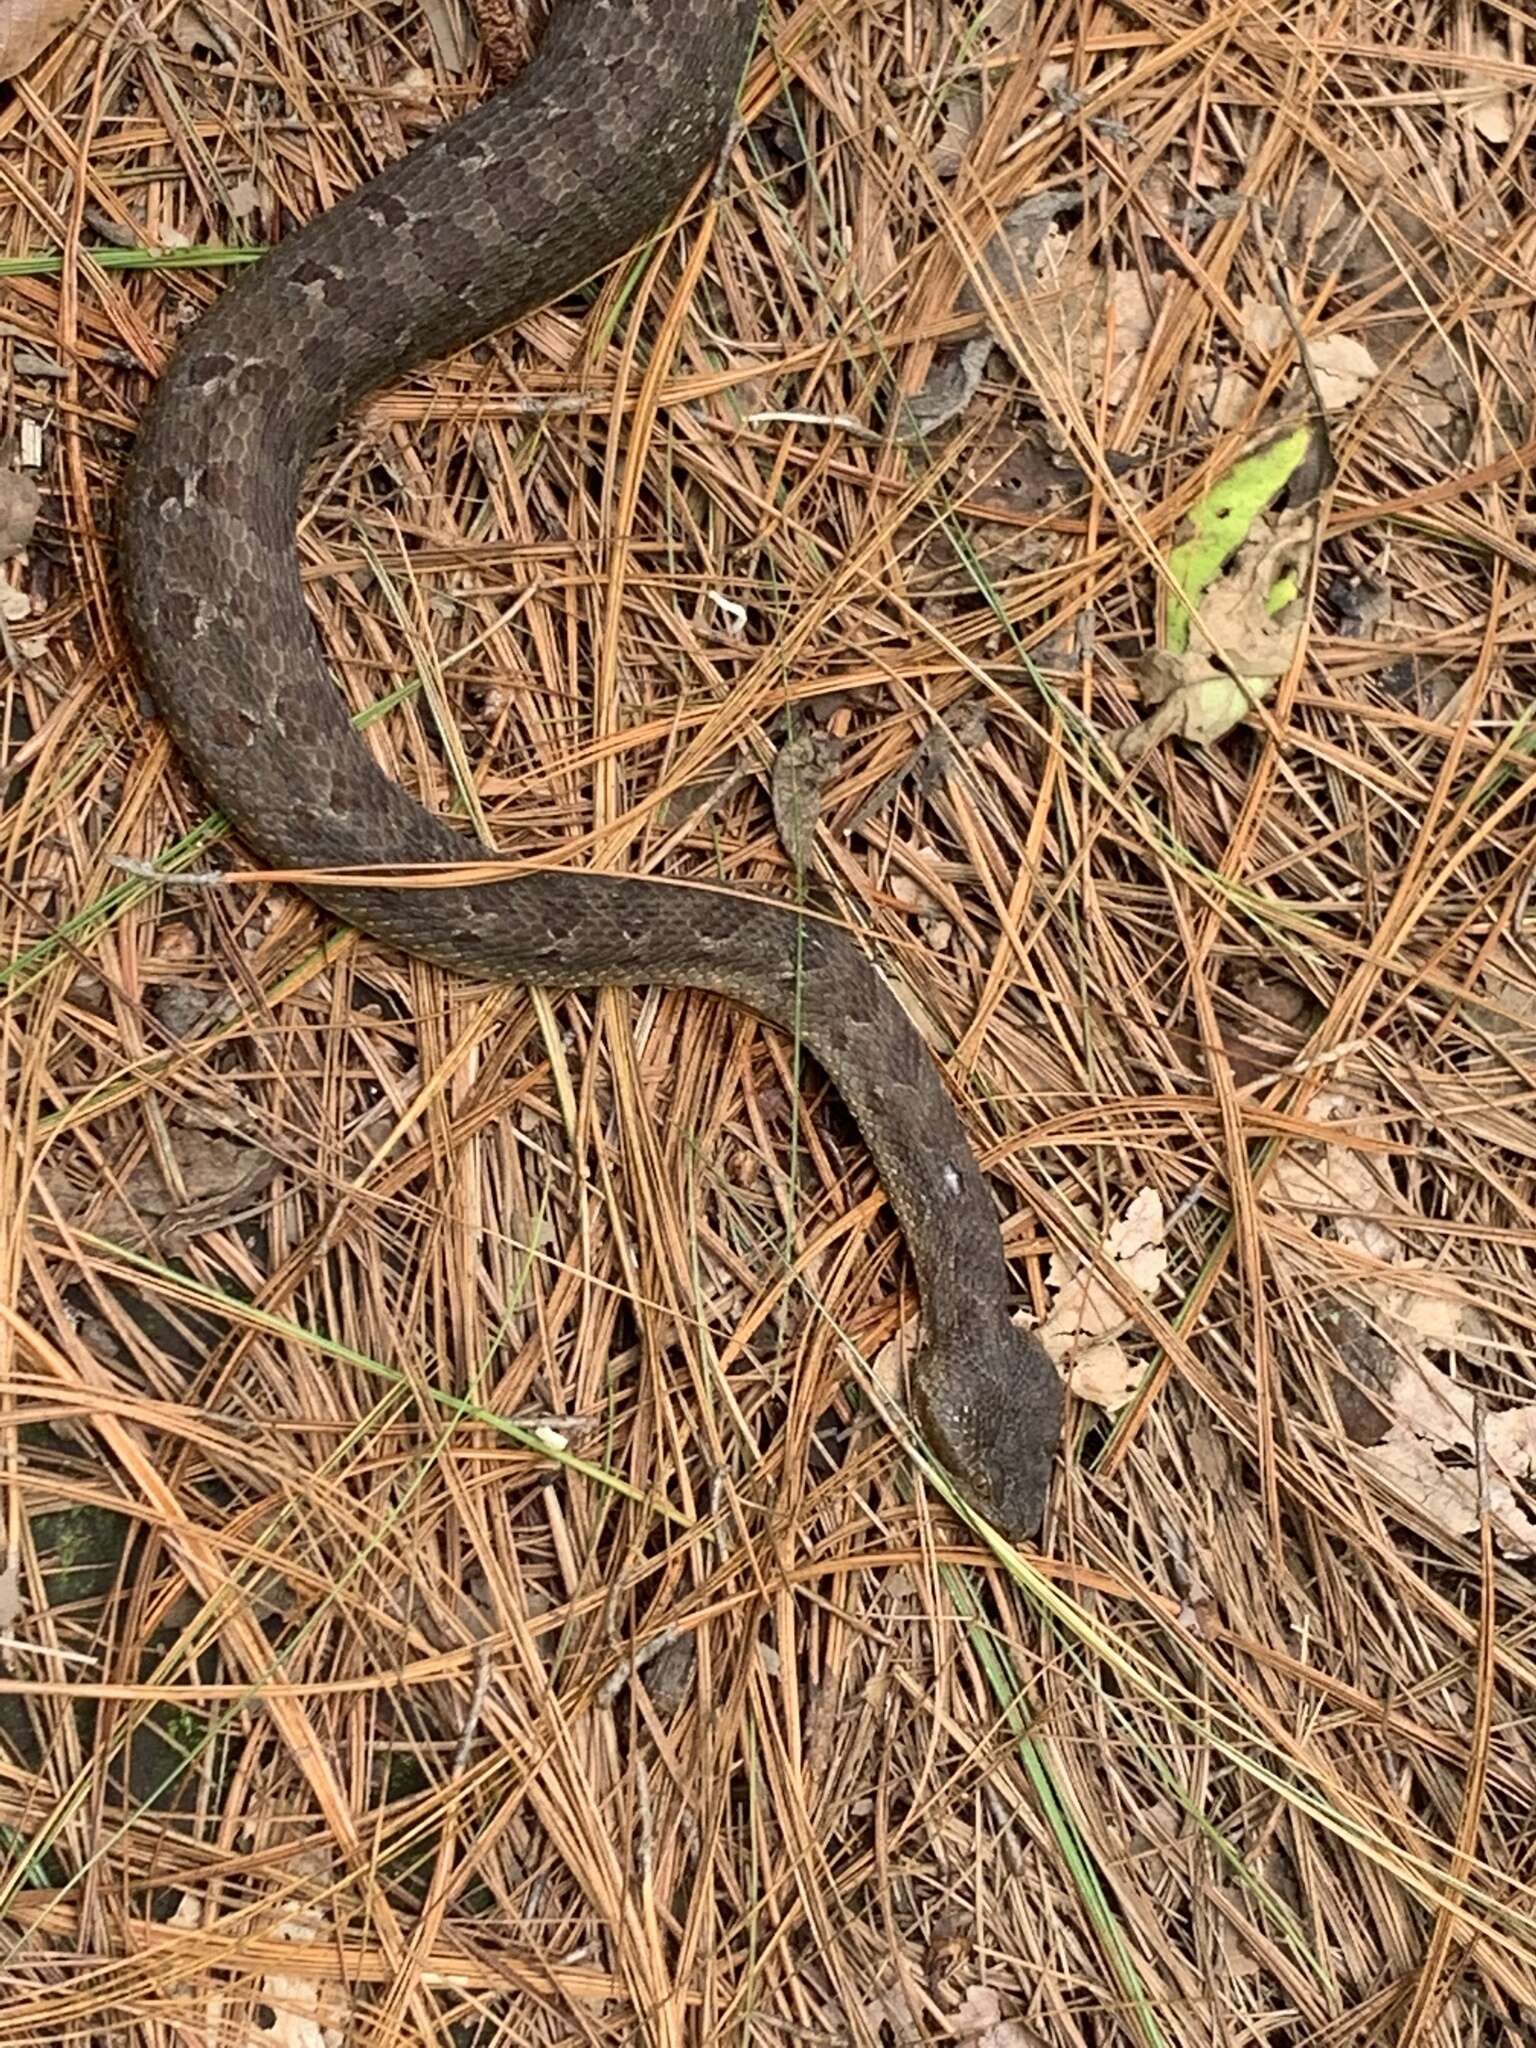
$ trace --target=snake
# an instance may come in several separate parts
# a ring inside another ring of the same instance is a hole
[[[908,1371],[912,1413],[925,1444],[969,1503],[1007,1536],[1025,1539],[1040,1528],[1061,1427],[1062,1381],[1034,1329],[1014,1323],[999,1215],[939,1068],[904,1007],[846,925],[787,899],[659,876],[528,865],[491,880],[434,881],[432,870],[480,860],[480,849],[387,776],[349,719],[302,591],[295,535],[306,474],[327,436],[367,395],[574,290],[658,231],[723,155],[756,32],[757,0],[555,0],[531,59],[518,74],[272,248],[189,327],[149,399],[121,491],[118,541],[125,618],[141,674],[180,754],[242,840],[275,869],[304,871],[303,889],[322,909],[386,945],[478,980],[557,989],[671,987],[724,997],[791,1035],[823,1070],[857,1124],[901,1229],[918,1284],[922,1331]]]

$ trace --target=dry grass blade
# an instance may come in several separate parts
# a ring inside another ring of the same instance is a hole
[[[1042,1556],[1023,1560],[953,1520],[894,1399],[910,1291],[878,1186],[820,1077],[751,1019],[695,997],[487,995],[337,934],[224,841],[138,697],[111,597],[111,497],[149,379],[225,274],[474,97],[452,9],[195,5],[94,9],[0,104],[2,465],[42,483],[41,515],[0,572],[0,1262],[7,1518],[0,1568],[0,2042],[777,2042],[1125,2048],[1515,2048],[1536,2005],[1532,1848],[1536,1403],[1536,970],[1532,918],[1536,161],[1529,24],[1511,8],[1025,10],[1013,0],[775,0],[719,195],[593,291],[378,398],[320,465],[297,545],[317,620],[358,720],[395,775],[519,854],[793,891],[767,791],[786,748],[838,766],[793,794],[814,911],[859,927],[912,998],[999,1193],[1021,1294],[1061,1340],[1081,1402]],[[1336,455],[1305,639],[1278,690],[1229,741],[1116,763],[1178,524],[1259,430],[1317,400]]]

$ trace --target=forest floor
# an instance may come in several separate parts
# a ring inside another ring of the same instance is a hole
[[[995,1194],[1017,1290],[1069,1381],[1069,1426],[1040,1543],[1016,1550],[955,1511],[900,1407],[917,1305],[900,1235],[846,1111],[787,1039],[704,995],[487,991],[342,932],[230,836],[191,781],[135,676],[114,588],[114,496],[153,375],[234,271],[488,90],[459,2],[104,1],[23,68],[0,103],[0,1059],[0,1378],[9,1487],[0,1580],[0,2042],[963,2044],[963,2048],[1517,2048],[1535,2011],[1536,841],[1529,824],[1536,685],[1536,97],[1529,20],[1512,7],[1022,7],[1017,0],[772,0],[724,175],[642,254],[567,302],[378,396],[326,448],[297,537],[307,592],[342,689],[393,776],[512,853],[805,895],[868,944],[933,1047]],[[1201,571],[1201,635],[1181,646],[1179,542],[1223,520],[1243,535]]]

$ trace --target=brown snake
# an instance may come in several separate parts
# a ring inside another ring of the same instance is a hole
[[[379,385],[528,313],[612,262],[672,213],[722,145],[753,33],[757,0],[558,0],[537,54],[519,78],[279,246],[202,320],[179,350],[150,405],[123,497],[122,569],[129,623],[144,673],[174,736],[210,796],[269,863],[286,869],[359,870],[462,863],[477,850],[385,776],[349,724],[302,596],[294,538],[307,462],[337,420]],[[1060,1424],[1060,1380],[1035,1337],[1013,1327],[996,1213],[938,1072],[902,1007],[849,936],[780,902],[645,879],[573,871],[528,873],[505,882],[415,890],[336,883],[308,889],[317,902],[382,940],[475,977],[566,987],[658,984],[716,991],[794,1034],[830,1076],[867,1141],[917,1267],[926,1331],[912,1374],[914,1407],[927,1439],[980,1510],[1016,1536],[1038,1528]]]

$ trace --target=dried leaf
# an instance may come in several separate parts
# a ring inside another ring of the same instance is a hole
[[[26,67],[55,37],[84,13],[87,0],[11,0],[7,17],[0,21],[0,81],[13,77]]]
[[[1107,272],[1104,302],[1110,347],[1107,363],[1099,356],[1104,369],[1104,393],[1111,407],[1121,404],[1130,391],[1149,342],[1156,311],[1147,294],[1146,280],[1140,270],[1116,267]],[[1112,326],[1107,320],[1112,313]]]
[[[1468,82],[1487,81],[1463,104],[1466,117],[1478,135],[1497,148],[1509,144],[1515,130],[1514,105],[1507,81],[1495,70],[1477,66],[1467,66]],[[1472,36],[1472,46],[1476,52],[1507,66],[1510,60],[1509,52],[1491,33],[1477,29]]]
[[[352,2016],[350,2003],[336,1984],[314,1973],[284,1973],[265,1974],[261,1981],[261,2001],[272,2013],[270,2024],[252,2029],[251,2039],[276,2048],[339,2048],[350,2036]],[[333,1938],[330,1916],[319,1908],[305,1906],[278,1923],[275,1932],[280,1939],[302,1946]]]
[[[1074,1397],[1114,1414],[1134,1397],[1145,1369],[1132,1358],[1115,1339],[1107,1339],[1091,1345],[1073,1358],[1066,1377],[1069,1388]]]
[[[1154,312],[1139,271],[1100,269],[1054,226],[1060,214],[1080,210],[1088,194],[1084,189],[1062,188],[1033,193],[1008,214],[982,251],[978,272],[963,283],[957,305],[975,319],[976,337],[936,361],[922,391],[904,403],[905,432],[930,434],[962,411],[978,389],[994,344],[1025,364],[1047,364],[1050,374],[1067,382],[1085,401],[1104,381],[1110,404],[1118,403],[1133,380],[1151,330]]]
[[[1468,1006],[1468,1017],[1491,1036],[1505,1039],[1529,1036],[1536,1023],[1536,970],[1520,950],[1502,940],[1496,943],[1485,958],[1480,978],[1480,992],[1485,1000]]]
[[[1134,1197],[1121,1220],[1112,1225],[1106,1237],[1106,1251],[1129,1274],[1135,1269],[1135,1284],[1149,1292],[1165,1268],[1164,1215],[1160,1196],[1154,1188],[1144,1188]],[[1157,1262],[1154,1276],[1147,1263],[1150,1254]]]
[[[661,819],[669,830],[694,822],[708,813],[720,811],[741,786],[752,778],[752,770],[746,758],[740,752],[697,780],[675,790],[662,806]]]
[[[771,782],[771,799],[776,825],[782,842],[797,872],[802,872],[812,864],[816,828],[820,815],[822,794],[831,779],[841,755],[841,746],[832,736],[815,727],[805,727],[781,747],[774,760]]]
[[[1380,374],[1375,359],[1362,343],[1346,335],[1325,335],[1306,342],[1306,356],[1322,403],[1332,411],[1356,403]],[[1294,329],[1283,308],[1273,302],[1249,300],[1244,303],[1242,319],[1244,336],[1259,353],[1266,354],[1294,349]]]
[[[1274,1195],[1288,1203],[1312,1227],[1325,1222],[1340,1242],[1386,1264],[1401,1260],[1405,1253],[1404,1241],[1383,1219],[1397,1212],[1397,1202],[1384,1165],[1353,1146],[1331,1145],[1290,1149],[1273,1170],[1269,1185]]]
[[[233,64],[238,62],[241,54],[239,40],[227,23],[192,0],[183,0],[172,15],[169,26],[171,38],[182,54],[194,59],[200,59],[211,53],[216,61]]]
[[[1242,308],[1242,332],[1245,340],[1260,354],[1269,355],[1292,344],[1295,332],[1283,308],[1274,302],[1246,299]]]
[[[434,55],[440,68],[455,76],[463,75],[470,68],[474,46],[473,24],[466,12],[463,0],[422,0],[422,9]]]
[[[1482,1511],[1475,1460],[1476,1404],[1471,1390],[1425,1360],[1406,1366],[1390,1392],[1395,1419],[1384,1441],[1362,1453],[1369,1465],[1409,1501],[1415,1511],[1452,1536],[1468,1535],[1479,1526]],[[1528,1404],[1487,1419],[1483,1446],[1488,1468],[1487,1508],[1499,1550],[1510,1558],[1536,1555],[1536,1526],[1519,1503],[1512,1482],[1527,1479],[1536,1465],[1536,1404]],[[1459,1457],[1461,1462],[1445,1463],[1447,1455]]]
[[[890,1340],[880,1348],[870,1363],[869,1373],[873,1385],[898,1404],[905,1398],[907,1364],[917,1347],[919,1339],[919,1319],[913,1318],[897,1330]]]
[[[953,2021],[956,2048],[1042,2048],[1042,2035],[1020,2021],[1002,2018],[1002,2003],[998,1993],[989,1986],[969,1986]]]
[[[102,1234],[136,1248],[153,1246],[174,1253],[194,1237],[219,1227],[248,1210],[281,1170],[279,1162],[258,1145],[179,1122],[170,1127],[170,1151],[186,1197],[168,1187],[157,1160],[147,1156],[122,1181],[121,1196],[110,1199],[95,1222]],[[74,1199],[67,1204],[72,1211],[80,1205]]]
[[[1291,663],[1305,614],[1297,593],[1305,585],[1317,534],[1317,510],[1309,507],[1255,520],[1231,564],[1207,589],[1189,626],[1191,644],[1183,651],[1161,647],[1138,664],[1138,681],[1144,700],[1160,707],[1151,717],[1117,737],[1117,752],[1129,763],[1172,736],[1209,746],[1225,736],[1270,694]]]
[[[1426,1361],[1421,1361],[1400,1373],[1391,1390],[1395,1427],[1426,1438],[1441,1448],[1469,1451],[1473,1448],[1476,1404],[1473,1391],[1455,1381],[1448,1374]]]
[[[1390,620],[1392,612],[1391,589],[1384,579],[1367,571],[1351,571],[1333,578],[1328,590],[1328,601],[1337,618],[1339,636],[1366,639],[1373,637],[1376,628]]]
[[[1318,434],[1310,423],[1304,423],[1264,439],[1222,474],[1189,513],[1179,540],[1168,559],[1169,586],[1162,595],[1163,647],[1179,655],[1198,640],[1198,629],[1217,584],[1258,530],[1263,516],[1304,476],[1313,461]]]
[[[1485,1438],[1488,1455],[1501,1470],[1515,1477],[1526,1477],[1536,1471],[1536,1403],[1530,1403],[1488,1417],[1485,1426]]]
[[[965,311],[990,319],[989,302],[1029,301],[1035,294],[1041,274],[1041,259],[1055,221],[1062,213],[1075,212],[1084,204],[1084,191],[1061,188],[1037,191],[1013,208],[990,238],[982,254],[981,267],[987,285],[968,279],[960,292],[959,305]]]
[[[1211,426],[1226,430],[1241,429],[1251,421],[1254,390],[1240,369],[1224,364],[1206,364],[1196,371],[1191,384],[1192,400]]]
[[[968,455],[962,473],[961,487],[967,511],[974,507],[983,513],[1007,514],[1022,521],[1043,511],[1075,481],[1081,486],[1081,473],[1064,470],[1041,433],[1021,430],[1011,424],[1000,424],[982,437]]]
[[[906,438],[920,439],[933,434],[964,410],[980,387],[992,346],[991,336],[985,335],[968,340],[959,350],[936,357],[923,388],[901,404],[901,432]]]
[[[1477,1417],[1476,1392],[1429,1358],[1430,1350],[1451,1351],[1465,1338],[1469,1306],[1444,1280],[1415,1282],[1405,1240],[1383,1219],[1399,1211],[1388,1160],[1352,1148],[1325,1144],[1288,1153],[1271,1174],[1267,1192],[1292,1202],[1303,1215],[1310,1207],[1340,1241],[1380,1261],[1391,1273],[1358,1288],[1370,1306],[1369,1320],[1343,1302],[1329,1302],[1323,1315],[1349,1376],[1334,1375],[1334,1392],[1347,1433],[1369,1465],[1421,1515],[1451,1536],[1467,1535],[1478,1526],[1481,1511],[1475,1466]],[[1514,1484],[1536,1469],[1536,1403],[1487,1415],[1483,1444],[1489,1470],[1487,1506],[1501,1551],[1514,1558],[1536,1553],[1536,1525],[1518,1504]],[[1361,1122],[1361,1106],[1346,1095],[1319,1096],[1313,1111],[1326,1120]]]
[[[1324,336],[1309,348],[1308,357],[1318,395],[1326,408],[1336,410],[1355,404],[1371,388],[1379,374],[1378,367],[1369,350],[1354,338],[1344,335]]]
[[[995,322],[995,339],[1023,362],[1024,369],[1036,381],[1049,380],[1067,385],[1092,412],[1101,392],[1111,405],[1119,404],[1136,379],[1156,312],[1140,274],[1127,269],[1103,269],[1089,258],[1071,237],[1052,227],[1041,240],[1037,261],[1038,285],[1026,298],[1012,293],[1004,316]]]
[[[957,175],[979,130],[982,113],[982,99],[979,83],[972,79],[965,79],[945,92],[940,103],[941,131],[930,151],[930,163],[937,177],[949,179]]]
[[[18,552],[29,544],[41,506],[41,491],[35,479],[21,470],[0,471],[0,561]]]
[[[1379,1330],[1343,1298],[1329,1296],[1320,1301],[1315,1309],[1318,1322],[1328,1333],[1343,1369],[1330,1371],[1331,1394],[1347,1439],[1355,1444],[1375,1446],[1383,1441],[1390,1427],[1386,1399],[1400,1368],[1400,1355]]]
[[[946,948],[953,935],[953,926],[934,899],[914,877],[899,872],[891,877],[890,893],[914,915],[919,929],[930,946],[937,950]]]
[[[1061,1362],[1082,1357],[1129,1327],[1131,1321],[1101,1270],[1086,1260],[1072,1267],[1059,1254],[1053,1258],[1047,1276],[1048,1284],[1059,1291],[1055,1304],[1038,1332],[1051,1356]],[[1103,1239],[1103,1253],[1130,1286],[1150,1299],[1155,1295],[1167,1268],[1162,1202],[1156,1189],[1146,1188],[1137,1193],[1120,1220],[1110,1226]],[[1107,1381],[1113,1374],[1107,1361],[1101,1367]]]
[[[9,627],[20,628],[33,619],[32,605],[26,593],[0,585],[0,615]],[[47,636],[18,633],[13,640],[14,649],[27,661],[41,660],[47,649]]]
[[[1308,991],[1299,983],[1283,974],[1256,967],[1236,974],[1232,994],[1244,1010],[1237,1018],[1223,1018],[1220,1023],[1222,1044],[1237,1086],[1248,1087],[1295,1061],[1321,1011]]]
[[[1383,1285],[1372,1287],[1371,1292],[1379,1298],[1383,1314],[1390,1319],[1398,1335],[1408,1347],[1421,1353],[1427,1349],[1452,1349],[1465,1336],[1468,1311],[1466,1301],[1456,1292],[1430,1291],[1423,1287]]]

